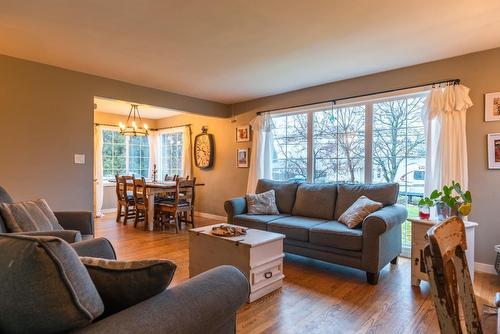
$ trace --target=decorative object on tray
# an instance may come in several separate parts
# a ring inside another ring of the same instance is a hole
[[[236,226],[226,225],[222,225],[218,226],[214,226],[212,229],[212,234],[217,236],[228,237],[232,237],[237,236],[246,235],[246,228]]]
[[[457,216],[461,217],[469,215],[471,211],[472,198],[470,191],[465,191],[461,189],[461,185],[453,180],[452,184],[443,186],[442,190],[440,191],[436,189],[431,193],[429,197],[426,197],[420,200],[419,205],[419,215],[421,219],[429,219],[429,214],[427,210],[431,207],[436,206],[436,212],[438,220],[443,220],[452,216]]]
[[[487,146],[488,154],[488,168],[491,169],[500,169],[500,133],[490,133],[492,134],[488,134],[488,148]]]
[[[213,135],[207,133],[208,129],[205,125],[202,128],[202,133],[197,135],[194,142],[194,152],[195,164],[197,168],[203,169],[207,169],[212,167],[214,158],[214,142]]]
[[[249,156],[248,148],[238,148],[237,151],[237,167],[240,168],[248,168],[249,166],[248,158]]]
[[[250,126],[248,125],[246,126],[240,126],[236,127],[236,141],[239,142],[246,142],[250,141]]]
[[[485,121],[500,121],[500,92],[495,92],[497,93],[493,93],[485,94]]]

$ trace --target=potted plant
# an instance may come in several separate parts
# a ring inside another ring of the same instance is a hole
[[[419,207],[423,208],[424,213],[426,207],[429,208],[435,206],[438,219],[443,220],[451,216],[457,216],[461,217],[469,215],[471,211],[472,198],[470,191],[463,191],[460,184],[452,180],[452,184],[443,186],[442,190],[433,190],[429,197],[422,198],[419,202]]]

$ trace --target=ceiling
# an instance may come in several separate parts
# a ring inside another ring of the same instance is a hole
[[[0,53],[12,56],[223,103],[233,103],[339,80],[449,57],[500,46],[500,0],[387,0],[383,1],[363,0],[303,0],[299,1],[279,0],[146,0],[95,0],[77,1],[55,0],[0,0]]]
[[[135,102],[130,102],[112,99],[97,97],[94,98],[95,107],[95,111],[100,112],[113,114],[124,115],[128,116],[131,108],[131,104]],[[183,113],[178,111],[173,110],[159,107],[136,103],[138,107],[141,117],[149,119],[160,119],[178,115]]]

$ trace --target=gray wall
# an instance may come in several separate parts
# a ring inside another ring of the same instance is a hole
[[[500,48],[490,50],[380,73],[309,88],[237,104],[232,106],[233,111],[237,114],[255,113],[256,111],[283,107],[384,90],[408,86],[446,79],[458,78],[471,89],[470,95],[474,105],[468,110],[467,119],[467,135],[469,166],[469,187],[473,196],[473,207],[470,220],[479,222],[479,226],[476,231],[476,262],[493,264],[495,255],[492,247],[496,244],[500,244],[500,211],[498,205],[500,201],[500,170],[487,170],[487,159],[486,134],[500,132],[500,122],[484,122],[484,93],[500,92]]]
[[[16,201],[42,197],[47,199],[53,209],[78,210],[91,210],[93,191],[93,97],[99,96],[143,103],[213,116],[228,116],[228,107],[221,104],[134,85],[5,56],[0,56],[0,128],[1,134],[0,157],[0,184],[8,190]],[[73,164],[74,153],[83,153],[86,157],[86,162],[83,166]]]

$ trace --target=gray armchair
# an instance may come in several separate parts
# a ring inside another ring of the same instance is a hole
[[[85,211],[58,211],[54,212],[59,224],[66,230],[62,231],[38,232],[22,232],[26,235],[41,235],[58,237],[70,243],[77,242],[88,239],[92,239],[94,235],[94,231],[93,216],[91,212]],[[0,186],[0,203],[13,203],[13,199],[5,189]],[[0,214],[0,233],[8,233],[8,231]]]

